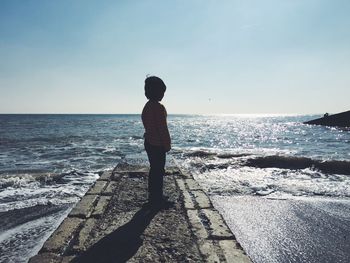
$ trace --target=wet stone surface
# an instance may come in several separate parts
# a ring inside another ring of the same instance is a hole
[[[101,176],[58,228],[45,243],[39,254],[33,257],[29,262],[168,262],[251,262],[237,243],[221,217],[213,207],[209,199],[196,182],[187,173],[185,177],[182,172],[175,167],[168,168],[164,181],[164,193],[173,204],[156,211],[151,209],[146,205],[147,199],[147,179],[148,175],[146,167],[127,166],[108,172],[104,172]]]

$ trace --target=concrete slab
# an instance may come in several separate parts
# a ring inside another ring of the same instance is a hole
[[[181,191],[187,191],[184,180],[182,179],[176,179],[176,183],[178,187],[179,187]]]
[[[193,179],[185,179],[185,181],[187,185],[190,190],[201,190],[201,188],[197,182]]]
[[[111,180],[115,181],[119,181],[123,176],[123,174],[118,172],[116,172],[112,174],[111,179]]]
[[[110,171],[104,171],[103,173],[98,180],[110,180],[110,179],[112,172]]]
[[[65,256],[61,258],[63,259],[62,260],[61,263],[71,263],[71,261],[76,257],[74,256]]]
[[[208,234],[206,230],[199,217],[198,212],[197,210],[187,210],[187,215],[190,223],[190,227],[194,233],[198,238],[199,239],[206,239],[208,238]]]
[[[93,217],[98,217],[102,216],[111,198],[111,196],[100,196],[100,197],[96,205],[92,214]]]
[[[89,218],[85,223],[77,236],[77,239],[72,249],[75,253],[80,253],[86,250],[91,244],[90,234],[93,229],[94,229],[96,225],[97,219]]]
[[[28,263],[61,263],[61,257],[59,255],[52,253],[41,253],[31,258]]]
[[[181,172],[180,176],[185,179],[193,179],[192,175],[188,172],[186,171],[181,170]]]
[[[168,167],[166,170],[166,175],[179,175],[181,174],[180,170],[176,167]]]
[[[201,190],[194,190],[196,191],[192,191],[191,194],[194,198],[199,208],[203,209],[206,208],[213,208],[213,207],[207,195]]]
[[[103,195],[113,195],[119,184],[117,183],[119,182],[110,181],[106,188],[105,189],[103,193]]]
[[[86,218],[90,217],[92,211],[94,207],[95,202],[97,199],[98,195],[85,195],[81,200],[72,210],[69,215],[69,217],[75,217]]]
[[[251,263],[251,261],[249,258],[240,247],[236,241],[234,240],[221,240],[220,239],[219,244],[223,251],[223,253],[227,262],[230,263]]]
[[[148,172],[142,171],[129,171],[131,172],[127,172],[126,175],[130,178],[144,178],[148,176]]]
[[[107,184],[107,181],[98,181],[100,180],[96,181],[94,185],[87,193],[88,194],[101,194],[101,191],[102,193],[104,189]]]
[[[232,239],[233,235],[224,221],[221,216],[216,210],[208,209],[201,209],[200,212],[202,212],[208,220],[208,222],[210,238],[217,239],[224,239],[224,238],[228,239]]]
[[[193,201],[192,200],[190,193],[185,190],[185,191],[182,192],[183,197],[184,199],[184,203],[185,209],[195,209],[195,205]]]
[[[94,231],[93,236],[93,237],[98,239],[102,238],[107,235],[117,230],[117,229],[130,221],[137,211],[130,211],[128,212],[120,213],[116,214],[114,220],[113,220],[107,224],[103,223],[99,225],[99,232]]]
[[[78,230],[80,226],[84,221],[83,219],[72,217],[74,218],[66,218],[59,227],[44,244],[40,252],[55,252],[61,254],[66,250],[69,245],[75,234]]]
[[[215,244],[210,240],[200,240],[199,243],[199,249],[200,251],[204,256],[205,257],[204,262],[211,263],[218,263],[222,262],[222,261],[218,255]]]

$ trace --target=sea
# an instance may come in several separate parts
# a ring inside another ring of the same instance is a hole
[[[350,130],[331,127],[304,125],[304,121],[320,117],[322,115],[246,115],[171,115],[167,118],[172,140],[172,149],[167,156],[168,165],[178,165],[192,173],[196,179],[212,199],[214,204],[228,222],[234,221],[234,215],[228,207],[232,204],[232,198],[236,198],[241,204],[250,198],[267,198],[263,200],[328,200],[349,203],[350,197]],[[1,114],[0,122],[0,262],[27,262],[29,258],[37,253],[45,241],[104,170],[109,170],[120,164],[149,165],[143,146],[143,128],[140,115],[119,114],[115,115],[13,114]],[[249,236],[241,239],[249,251]],[[239,231],[235,233],[235,224],[230,225],[239,240]],[[275,258],[271,258],[271,262],[283,262]],[[344,220],[349,223],[350,218],[345,216]],[[254,261],[259,262],[259,257]]]

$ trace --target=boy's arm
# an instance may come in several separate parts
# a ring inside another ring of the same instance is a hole
[[[167,113],[164,106],[161,105],[161,112],[162,113],[158,114],[159,118],[159,129],[160,137],[166,152],[170,151],[171,147],[171,140],[167,124]]]

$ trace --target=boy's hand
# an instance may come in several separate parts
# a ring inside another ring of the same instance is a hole
[[[165,151],[168,152],[171,150],[171,145],[169,145],[165,147]]]

